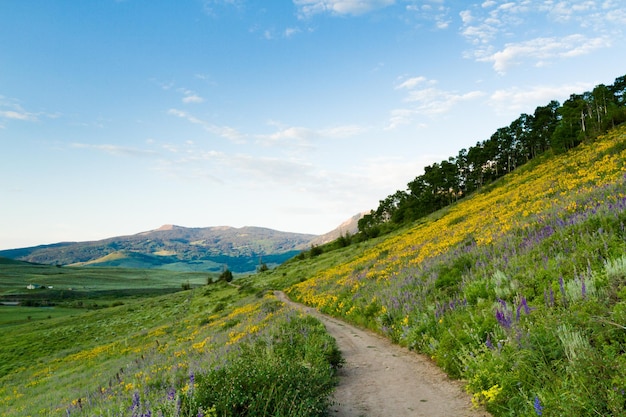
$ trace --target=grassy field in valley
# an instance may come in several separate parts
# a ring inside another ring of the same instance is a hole
[[[340,360],[333,340],[329,338],[321,324],[286,308],[270,294],[249,295],[250,290],[220,283],[193,290],[129,301],[124,305],[86,312],[74,317],[62,317],[7,327],[3,331],[3,343],[0,349],[0,416],[66,416],[70,415],[139,416],[256,415],[262,409],[277,415],[315,416],[324,414],[334,381],[334,371]],[[234,377],[238,380],[237,386],[230,385]],[[268,391],[259,390],[265,384]]]

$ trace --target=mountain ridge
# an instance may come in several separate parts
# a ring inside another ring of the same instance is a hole
[[[228,226],[186,227],[173,224],[163,224],[158,228],[129,235],[117,236],[94,241],[74,242],[62,242],[0,251],[0,257],[35,263],[74,266],[93,266],[144,268],[163,268],[184,271],[202,271],[217,272],[227,268],[240,273],[255,271],[259,264],[264,263],[269,266],[278,265],[313,245],[330,241],[345,233],[355,233],[357,224],[353,220],[359,214],[344,222],[337,228],[323,235],[285,232],[263,227],[251,226],[238,227]]]

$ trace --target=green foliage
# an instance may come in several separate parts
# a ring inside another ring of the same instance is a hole
[[[626,200],[625,155],[626,125],[564,154],[536,156],[533,161],[470,197],[380,240],[341,264],[311,273],[309,279],[287,290],[291,296],[347,320],[373,328],[390,339],[429,356],[452,377],[463,379],[475,405],[484,407],[495,416],[531,415],[626,416],[626,395]]]
[[[340,353],[320,322],[309,317],[302,317],[271,295],[243,298],[235,287],[217,282],[207,295],[204,288],[158,297],[126,302],[121,306],[81,314],[80,319],[65,317],[3,328],[3,342],[0,346],[0,413],[5,417],[32,415],[66,416],[117,415],[162,415],[166,417],[201,415],[215,417],[233,414],[218,412],[216,408],[234,410],[241,405],[242,398],[256,398],[259,402],[246,405],[251,415],[262,415],[262,410],[273,410],[271,415],[315,416],[323,415],[329,403],[329,395],[335,383],[335,370],[341,363]],[[211,391],[228,388],[228,382],[236,381],[242,385],[229,391],[232,395],[209,400],[203,388],[217,384]]]
[[[232,282],[233,278],[233,274],[227,267],[220,275],[218,279],[221,281],[227,282],[228,283]]]
[[[375,237],[426,216],[454,203],[478,190],[484,189],[500,178],[549,151],[559,154],[574,148],[580,144],[594,139],[626,120],[626,104],[623,98],[624,77],[618,77],[613,85],[607,86],[600,84],[593,91],[573,95],[561,105],[555,99],[545,106],[538,106],[532,114],[522,114],[508,126],[501,127],[487,139],[467,149],[461,149],[458,154],[440,162],[424,167],[424,173],[408,183],[406,190],[399,190],[380,201],[379,206],[361,219],[358,224],[359,235],[365,238]]]
[[[334,371],[341,363],[339,352],[333,339],[326,334],[320,322],[310,318],[292,318],[288,321],[281,321],[273,326],[274,330],[267,333],[264,337],[240,346],[240,351],[233,355],[225,365],[203,374],[196,375],[196,385],[192,394],[185,397],[184,403],[192,402],[197,406],[205,408],[213,407],[219,416],[260,416],[264,415],[281,416],[325,416],[329,403],[328,395],[334,386]]]
[[[313,245],[309,252],[311,258],[316,257],[322,254],[323,252],[323,248],[318,245]]]

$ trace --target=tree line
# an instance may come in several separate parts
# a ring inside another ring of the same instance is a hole
[[[467,149],[461,149],[457,155],[424,168],[424,173],[408,183],[406,190],[399,190],[380,201],[378,208],[363,217],[358,224],[359,231],[363,238],[370,238],[394,229],[403,224],[416,220],[451,204],[501,177],[546,152],[563,153],[584,142],[591,141],[599,135],[626,121],[626,75],[617,78],[612,85],[598,84],[592,91],[581,94],[573,94],[562,104],[554,100],[544,106],[537,107],[533,114],[522,114],[508,126],[497,129],[489,138]]]

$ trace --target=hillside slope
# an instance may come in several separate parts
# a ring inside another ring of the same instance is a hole
[[[432,215],[354,256],[350,261],[333,265],[287,291],[291,297],[328,313],[371,328],[404,345],[427,354],[451,375],[466,380],[475,403],[484,405],[495,415],[624,415],[626,374],[626,246],[626,125],[560,156],[544,155],[462,201]]]

